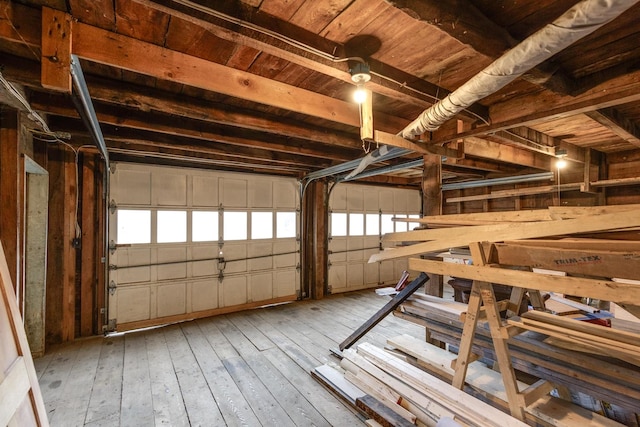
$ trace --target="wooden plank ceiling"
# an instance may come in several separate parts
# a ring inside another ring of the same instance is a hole
[[[239,1],[167,0],[0,0],[0,63],[4,77],[23,87],[33,107],[46,114],[52,130],[71,133],[73,145],[88,144],[90,139],[67,94],[43,89],[41,79],[42,50],[43,29],[42,6],[72,14],[72,51],[80,57],[94,105],[113,158],[273,173],[301,177],[309,172],[363,156],[369,145],[360,141],[358,106],[350,99],[354,88],[348,69],[357,63],[342,58],[363,56],[371,66],[375,129],[395,134],[437,100],[459,87],[508,49],[547,24],[575,4],[575,0],[526,0],[515,2],[488,0],[463,0],[440,2],[433,0],[245,0]],[[465,158],[444,163],[444,180],[502,176],[550,169],[552,156],[531,148],[543,146],[565,148],[577,160],[584,159],[584,149],[591,148],[605,156],[640,150],[640,3],[621,16],[482,101],[425,138],[438,145],[455,143],[461,131],[465,137]],[[415,169],[371,180],[402,185],[419,185],[421,170]],[[419,158],[415,153],[393,163]]]

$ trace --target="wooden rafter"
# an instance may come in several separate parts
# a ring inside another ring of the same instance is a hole
[[[587,111],[586,115],[609,129],[617,135],[633,145],[640,148],[640,126],[622,114],[614,108],[606,108],[588,112]]]

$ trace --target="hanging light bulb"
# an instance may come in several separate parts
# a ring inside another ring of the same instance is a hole
[[[353,98],[356,103],[361,104],[366,101],[367,97],[367,92],[364,88],[364,84],[359,84],[353,94]]]
[[[568,164],[565,158],[567,157],[567,151],[566,149],[556,148],[555,153],[557,159],[555,165],[557,169],[561,169],[565,168]]]
[[[556,162],[556,168],[559,169],[563,169],[567,166],[567,162],[565,159],[561,158],[559,158]]]
[[[349,70],[351,74],[351,80],[355,83],[357,87],[354,93],[354,100],[359,104],[363,103],[367,97],[367,92],[364,88],[365,83],[371,80],[370,69],[368,64],[364,63],[359,63]]]

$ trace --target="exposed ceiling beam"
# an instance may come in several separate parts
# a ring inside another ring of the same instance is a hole
[[[487,17],[468,0],[443,1],[433,0],[390,0],[391,4],[414,18],[424,22],[446,33],[463,44],[469,46],[477,52],[493,60],[499,57],[506,51],[518,43],[506,30],[495,23]],[[522,78],[532,83],[558,93],[565,94],[571,93],[573,86],[561,70],[543,64],[522,75]]]
[[[528,126],[551,120],[568,117],[618,105],[640,101],[640,70],[626,75],[614,78],[597,86],[582,94],[575,96],[568,96],[538,92],[511,98],[503,102],[492,105],[490,109],[491,124],[460,133],[453,127],[443,127],[433,133],[432,143],[444,143],[471,136],[476,136],[520,126]]]
[[[544,155],[527,150],[498,143],[474,137],[465,138],[464,147],[465,155],[490,159],[527,167],[544,170],[550,170],[551,165],[549,156]]]
[[[357,134],[351,135],[334,130],[286,119],[262,112],[252,112],[200,99],[172,94],[158,89],[121,82],[116,87],[106,79],[87,76],[87,82],[91,96],[94,101],[145,112],[159,112],[202,121],[273,134],[276,137],[290,137],[345,148],[360,149],[362,144]],[[41,109],[45,109],[44,105],[52,102],[47,95],[40,94],[39,69],[38,63],[21,58],[8,56],[3,59],[3,74],[12,81],[16,81],[31,89],[32,97],[41,104]]]
[[[640,127],[633,121],[626,117],[617,110],[613,108],[606,108],[588,112],[587,111],[586,115],[597,122],[611,130],[614,133],[631,144],[637,147],[640,147]]]
[[[347,62],[337,62],[338,56],[344,53],[344,46],[303,30],[290,24],[265,15],[248,12],[242,14],[241,19],[249,25],[244,26],[231,23],[220,17],[224,12],[221,5],[215,2],[203,2],[195,1],[185,2],[173,0],[134,0],[138,3],[180,18],[203,28],[219,38],[253,48],[351,84],[352,82]],[[367,85],[373,92],[426,109],[441,97],[448,95],[449,91],[436,85],[379,62],[372,58],[367,58],[372,72],[372,78]],[[303,34],[303,43],[310,45],[314,53],[302,47],[284,41],[256,28],[277,28],[279,33],[297,40]],[[460,113],[475,121],[478,116],[488,118],[488,110],[477,103],[467,109],[474,114]]]
[[[231,145],[240,149],[244,147],[266,150],[273,153],[281,153],[307,157],[307,165],[318,161],[310,158],[330,159],[340,161],[352,159],[354,155],[352,150],[348,152],[338,149],[327,150],[320,147],[294,141],[288,143],[276,142],[267,136],[268,141],[261,141],[257,139],[255,134],[246,137],[234,135],[230,132],[224,133],[208,124],[203,122],[199,123],[173,119],[167,116],[140,113],[121,110],[96,105],[97,116],[101,124],[106,124],[118,127],[189,138],[197,140],[220,143],[226,146]],[[34,95],[31,102],[34,108],[44,110],[51,115],[73,118],[77,117],[77,113],[73,108],[66,106],[62,99],[55,97],[43,97],[39,95]]]

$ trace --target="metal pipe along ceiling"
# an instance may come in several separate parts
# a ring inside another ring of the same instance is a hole
[[[639,0],[582,0],[561,16],[508,51],[462,86],[428,109],[401,131],[402,137],[410,139],[429,131],[434,131],[461,111],[481,99],[499,90],[523,74],[580,39],[586,36],[612,20],[634,5]]]

